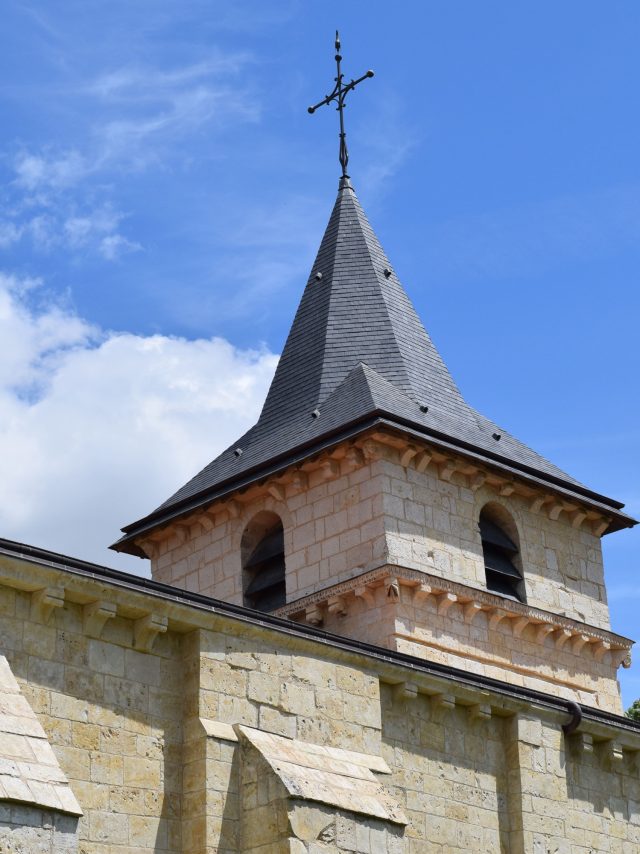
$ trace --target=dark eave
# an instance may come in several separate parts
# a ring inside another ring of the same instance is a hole
[[[343,181],[258,421],[242,438],[215,458],[149,515],[123,528],[124,536],[111,548],[143,556],[134,538],[280,470],[345,438],[356,435],[383,420],[435,443],[575,498],[605,512],[613,519],[609,531],[629,526],[635,522],[620,512],[623,504],[595,493],[475,410],[464,399],[391,266],[348,181]]]
[[[573,715],[573,703],[545,693],[439,663],[416,658],[412,656],[332,634],[311,626],[304,625],[190,592],[134,575],[32,546],[0,538],[0,555],[57,570],[68,575],[89,578],[116,588],[144,593],[150,597],[182,605],[205,612],[222,616],[247,626],[260,626],[283,635],[305,639],[336,650],[365,657],[372,670],[392,665],[411,671],[444,679],[475,691],[490,690],[503,697],[526,702],[547,710]],[[592,707],[581,706],[584,722],[611,726],[635,736],[640,735],[640,722]]]
[[[396,431],[401,428],[402,432],[414,439],[425,439],[441,448],[464,455],[468,458],[524,479],[538,487],[557,492],[566,498],[574,498],[612,517],[612,522],[606,534],[636,525],[636,520],[620,512],[624,504],[580,486],[548,475],[541,478],[539,471],[517,463],[496,453],[492,454],[418,425],[388,412],[379,409],[369,414],[366,418],[344,425],[338,430],[327,432],[312,442],[299,445],[293,450],[220,483],[212,489],[207,489],[167,508],[162,508],[123,528],[125,535],[109,548],[146,558],[145,553],[133,542],[137,537],[178,519],[216,500],[220,500],[261,480],[279,473],[311,456],[359,435],[372,428],[383,426]]]

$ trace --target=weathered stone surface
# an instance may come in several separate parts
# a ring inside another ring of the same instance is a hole
[[[371,771],[372,767],[384,767],[386,772],[390,773],[384,762],[378,757],[371,757],[346,750],[307,743],[238,725],[237,731],[261,754],[282,783],[291,798],[313,801],[403,825],[407,823],[407,819],[399,805],[389,795]]]
[[[82,811],[50,745],[45,732],[26,699],[22,694],[5,656],[0,655],[0,800],[17,801],[78,816]]]

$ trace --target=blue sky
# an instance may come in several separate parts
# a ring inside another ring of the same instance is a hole
[[[348,76],[374,68],[377,76],[352,95],[347,114],[352,180],[386,251],[464,394],[477,408],[593,488],[626,502],[630,514],[640,515],[638,396],[637,392],[640,235],[640,6],[633,1],[498,2],[405,0],[401,3],[181,0],[5,2],[0,37],[0,323],[4,345],[0,362],[1,445],[7,468],[0,494],[3,534],[138,571],[142,567],[105,551],[121,525],[148,512],[256,417],[334,199],[338,178],[336,117],[326,108],[310,118],[305,109],[331,88],[333,31],[340,26]],[[613,624],[621,633],[637,637],[640,590],[637,574],[640,534],[631,530],[604,539]],[[623,673],[626,702],[640,695],[640,668]]]

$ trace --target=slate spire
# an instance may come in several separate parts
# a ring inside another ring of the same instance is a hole
[[[424,328],[371,227],[348,179],[342,179],[334,207],[259,420],[273,428],[302,412],[310,414],[316,407],[320,408],[354,367],[363,362],[415,402],[458,409],[464,406],[460,393]]]

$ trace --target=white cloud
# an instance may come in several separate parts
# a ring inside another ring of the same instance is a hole
[[[121,235],[122,234],[111,234],[105,237],[100,241],[99,250],[101,255],[106,259],[112,261],[116,260],[124,254],[128,252],[140,250],[142,247],[137,243],[129,240]]]
[[[0,406],[4,415],[0,423],[0,454],[4,462],[0,486],[1,535],[139,572],[145,571],[146,563],[109,553],[105,547],[118,537],[119,527],[149,512],[254,422],[276,365],[277,357],[266,351],[239,350],[223,339],[198,340],[108,332],[91,325],[62,305],[48,304],[39,283],[0,274]]]
[[[10,221],[0,221],[0,248],[4,249],[7,248],[18,241],[22,235],[22,228],[19,227],[14,223]]]
[[[65,188],[77,183],[91,171],[90,165],[82,154],[73,148],[62,152],[43,151],[37,154],[22,150],[17,156],[14,163],[15,181],[17,185],[30,191],[46,188]]]

